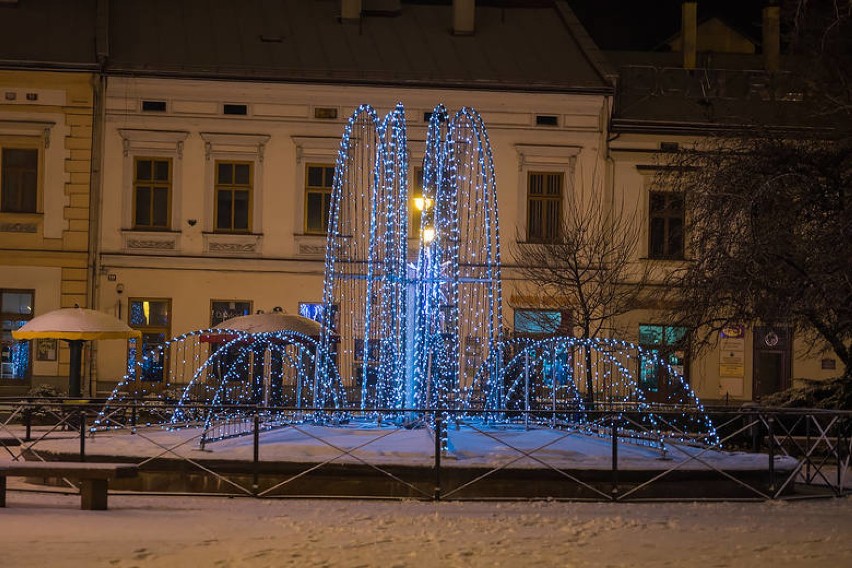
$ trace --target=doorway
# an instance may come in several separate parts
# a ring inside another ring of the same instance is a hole
[[[791,384],[792,341],[789,327],[755,327],[753,362],[754,360],[753,379],[753,399],[758,400],[764,397],[789,388]]]

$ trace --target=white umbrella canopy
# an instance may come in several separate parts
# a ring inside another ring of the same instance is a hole
[[[24,340],[43,338],[61,339],[70,341],[75,340],[85,340],[135,338],[141,337],[141,332],[131,328],[123,322],[112,316],[99,311],[76,307],[55,310],[36,317],[31,320],[19,329],[12,332],[13,339]]]
[[[300,316],[277,312],[263,313],[236,317],[222,322],[214,327],[214,329],[241,331],[251,334],[281,331],[294,331],[312,337],[319,337],[321,333],[321,325],[314,320]]]
[[[15,340],[27,340],[45,338],[69,341],[70,350],[69,373],[69,395],[73,397],[81,396],[82,347],[83,341],[105,339],[140,338],[142,333],[114,317],[98,311],[84,308],[75,307],[55,310],[36,317],[20,328],[11,332]]]

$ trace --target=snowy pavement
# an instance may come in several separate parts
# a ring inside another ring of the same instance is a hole
[[[488,566],[656,566],[831,567],[852,566],[852,499],[734,503],[641,503],[465,502],[435,503],[410,501],[274,500],[111,494],[109,511],[80,511],[78,495],[9,491],[7,509],[0,509],[0,564],[5,568],[48,567],[224,567],[341,566],[423,567]]]

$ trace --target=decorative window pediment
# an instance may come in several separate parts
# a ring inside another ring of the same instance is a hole
[[[522,169],[526,167],[553,166],[569,167],[572,166],[581,149],[579,146],[556,145],[544,145],[514,144],[519,157],[519,168]]]
[[[156,130],[134,129],[120,129],[118,130],[123,142],[123,154],[126,158],[131,152],[146,151],[165,151],[175,153],[180,160],[182,157],[183,147],[185,139],[189,136],[189,131]]]
[[[260,134],[224,133],[202,132],[200,134],[205,145],[205,159],[209,161],[214,153],[251,153],[256,155],[259,162],[263,162],[265,147],[271,135]]]
[[[340,141],[339,137],[310,136],[292,136],[291,138],[296,147],[296,153],[297,163],[300,164],[305,160],[318,161],[327,161],[330,157],[333,163],[340,145]]]
[[[0,135],[25,136],[42,138],[43,142],[45,148],[49,148],[51,131],[56,124],[55,122],[51,121],[23,120],[0,120]]]

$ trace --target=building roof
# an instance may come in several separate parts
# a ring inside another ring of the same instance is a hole
[[[697,69],[683,69],[683,54],[671,49],[681,30],[681,0],[570,0],[572,10],[618,74],[618,86],[613,108],[611,127],[614,131],[665,132],[705,132],[709,129],[736,129],[755,126],[800,129],[825,128],[825,120],[816,119],[808,102],[808,92],[796,74],[783,69],[788,59],[782,58],[782,71],[765,72],[763,56],[733,50],[701,51],[702,31],[726,31],[741,42],[747,41],[760,48],[762,9],[771,0],[701,0],[697,1],[699,29]],[[710,21],[716,23],[715,30],[705,29]]]
[[[96,67],[96,12],[97,0],[20,0],[10,3],[0,3],[0,67],[10,67],[91,69]]]
[[[0,37],[13,40],[0,42],[0,61],[7,67],[22,62],[61,62],[68,66],[93,65],[103,53],[107,73],[194,78],[419,86],[565,92],[610,92],[613,88],[596,63],[593,44],[580,39],[565,0],[537,0],[533,2],[491,1],[477,3],[473,35],[452,34],[452,0],[402,0],[395,11],[378,14],[368,12],[355,22],[340,20],[341,0],[101,0],[101,21],[108,24],[108,42],[97,40],[98,0],[21,0],[11,7],[0,8]]]
[[[571,8],[598,46],[603,50],[630,51],[669,51],[669,40],[681,32],[681,0],[569,0]],[[697,19],[699,23],[717,19],[759,45],[761,36],[761,9],[769,0],[697,0]]]

